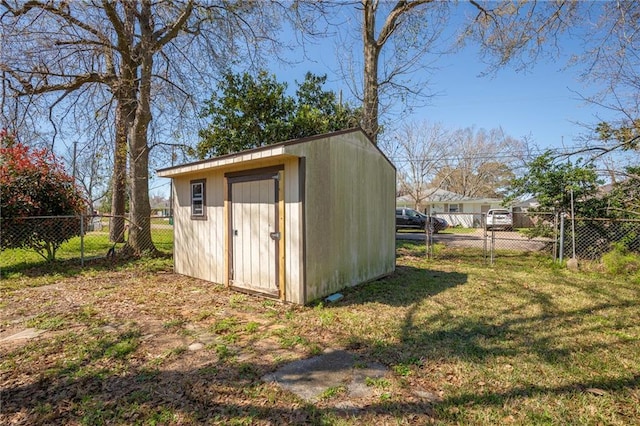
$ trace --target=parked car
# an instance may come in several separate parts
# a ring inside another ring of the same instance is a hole
[[[409,229],[424,230],[428,219],[432,227],[432,232],[436,233],[447,228],[448,224],[444,219],[431,216],[428,216],[413,209],[405,208],[396,208],[396,230],[403,229]]]
[[[512,214],[509,210],[505,209],[489,209],[486,215],[486,230],[498,229],[511,230],[513,226],[513,219]]]
[[[422,213],[418,213],[424,217],[426,222],[426,218],[429,218],[432,228],[431,228],[433,233],[437,233],[444,230],[448,228],[448,223],[445,219],[433,216],[428,216]]]

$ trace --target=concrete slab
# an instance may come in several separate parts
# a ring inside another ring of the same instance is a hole
[[[40,330],[33,328],[29,328],[22,331],[6,337],[0,340],[0,342],[4,342],[18,340],[35,338],[45,332],[45,330]]]
[[[352,353],[342,350],[328,350],[322,355],[303,360],[299,360],[286,365],[274,373],[264,376],[263,380],[269,382],[275,382],[285,389],[294,393],[301,398],[309,402],[316,402],[326,390],[342,386],[346,388],[346,398],[365,398],[373,395],[374,389],[366,383],[366,378],[379,378],[384,376],[388,370],[382,365],[377,363],[361,364]]]

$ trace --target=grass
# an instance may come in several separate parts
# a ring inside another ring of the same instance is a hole
[[[107,253],[114,245],[109,239],[108,232],[96,231],[87,233],[81,241],[81,237],[75,237],[62,244],[56,252],[56,262],[48,263],[33,250],[21,249],[9,249],[0,251],[0,274],[2,278],[10,278],[17,275],[21,275],[24,271],[40,267],[47,269],[53,269],[63,274],[71,269],[77,269],[82,256],[89,262],[96,259],[104,259]],[[152,228],[152,239],[156,247],[161,253],[170,254],[173,248],[173,229]],[[116,244],[117,249],[123,244]],[[84,253],[82,254],[81,247]]]
[[[476,228],[454,227],[449,227],[443,231],[439,231],[439,233],[454,234],[474,234],[479,229],[477,228]]]
[[[298,307],[231,292],[217,285],[170,274],[170,260],[143,260],[94,274],[89,272],[70,278],[57,275],[55,287],[32,288],[24,279],[3,279],[1,331],[18,321],[47,331],[36,340],[4,348],[0,365],[2,404],[0,423],[61,424],[427,424],[475,424],[623,425],[640,423],[640,286],[631,275],[610,276],[595,265],[573,273],[534,253],[500,252],[493,267],[485,266],[482,251],[443,249],[436,260],[425,259],[423,244],[399,243],[396,273],[385,279],[342,290],[344,297],[335,303]],[[347,348],[363,362],[378,361],[390,369],[384,377],[366,380],[377,395],[355,411],[337,408],[346,395],[345,387],[328,388],[315,403],[307,403],[260,378],[286,362],[311,356],[326,348]],[[194,339],[208,343],[199,353],[185,349]],[[188,337],[180,332],[187,326],[192,333]],[[115,329],[105,333],[105,324]]]

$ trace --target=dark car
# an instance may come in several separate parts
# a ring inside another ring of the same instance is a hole
[[[405,208],[396,208],[396,230],[403,229],[425,230],[425,225],[428,219],[430,221],[432,232],[436,233],[447,228],[449,224],[443,219],[423,214],[413,209]]]
[[[428,216],[424,214],[419,212],[420,215],[424,217],[426,222],[427,217],[428,218],[429,218],[432,228],[431,229],[433,233],[438,233],[436,232],[442,231],[448,228],[448,223],[445,219],[433,216]]]

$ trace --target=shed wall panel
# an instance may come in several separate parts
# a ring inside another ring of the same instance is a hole
[[[299,155],[306,156],[305,198],[306,266],[306,302],[328,295],[345,287],[357,284],[391,273],[395,267],[395,169],[362,133],[353,133],[334,138],[329,137],[322,141],[293,146]]]
[[[215,282],[222,282],[224,269],[223,260],[218,254],[223,253],[224,245],[223,218],[223,180],[221,173],[207,173],[181,179],[174,179],[174,264],[175,272]],[[206,195],[205,200],[206,220],[191,219],[190,181],[194,179],[201,179],[206,178]]]
[[[285,296],[285,300],[297,303],[304,303],[304,292],[303,257],[302,259],[304,236],[303,238],[302,216],[303,212],[302,207],[302,201],[300,198],[300,191],[299,158],[292,158],[285,162],[284,180],[285,182],[284,192],[285,204],[284,230],[285,240],[285,275],[286,279]]]

